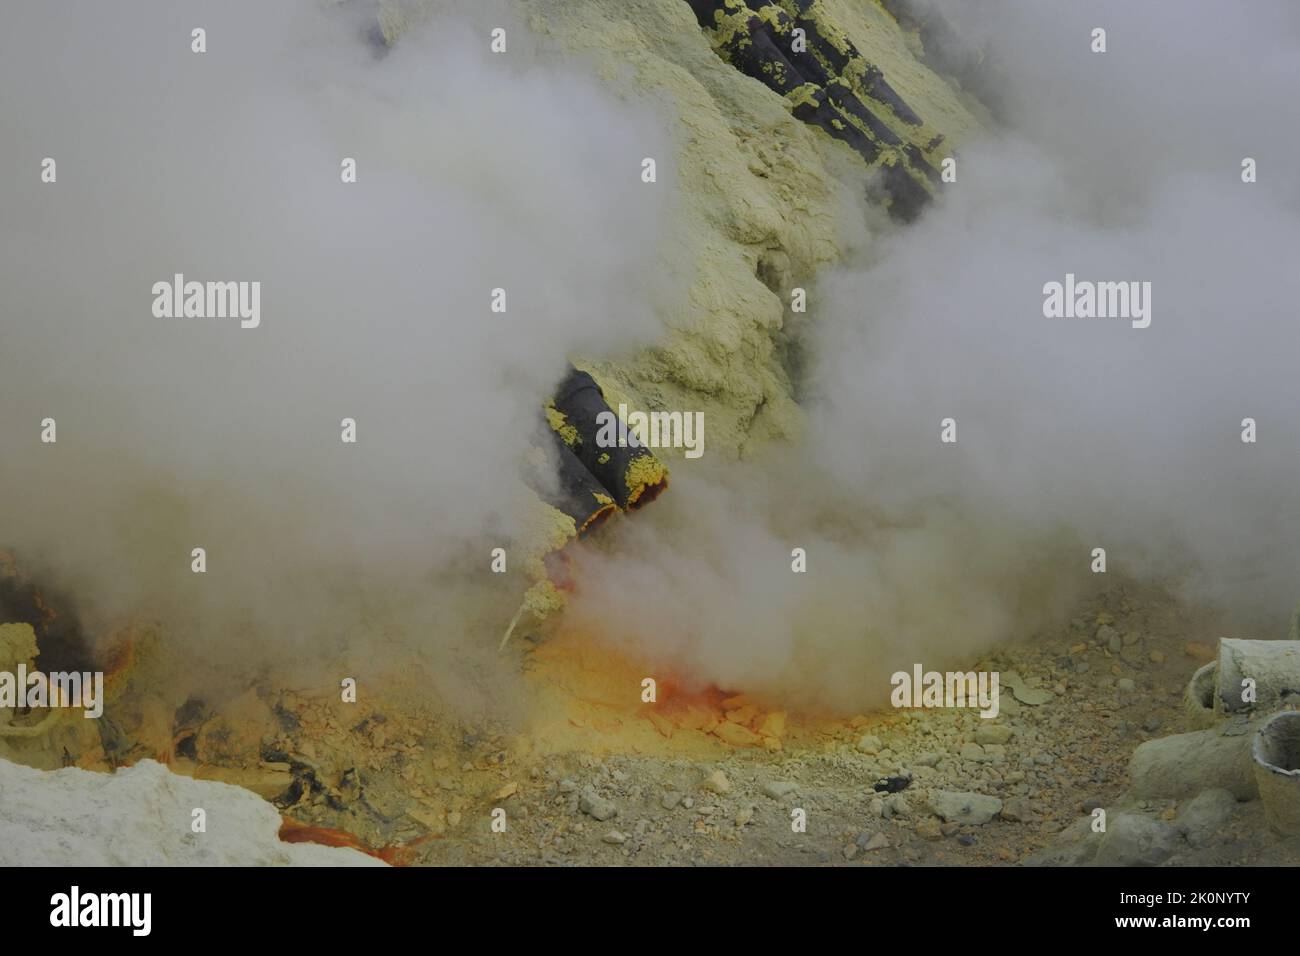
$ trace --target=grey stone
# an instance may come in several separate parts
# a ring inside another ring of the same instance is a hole
[[[1091,831],[1091,817],[1084,817],[1072,824],[1057,835],[1049,845],[1031,855],[1023,861],[1023,865],[1032,867],[1049,866],[1077,866],[1090,864],[1100,844],[1100,835]]]
[[[869,852],[885,848],[889,846],[889,842],[884,833],[878,832],[871,836],[867,843],[862,848]]]
[[[1223,789],[1211,789],[1202,792],[1182,807],[1174,824],[1192,846],[1202,846],[1210,842],[1218,833],[1223,824],[1229,820],[1236,808],[1237,800],[1231,792]]]
[[[1022,684],[1013,688],[1013,694],[1016,700],[1030,706],[1038,706],[1053,700],[1055,695],[1050,691],[1032,687]]]
[[[702,786],[705,789],[720,795],[728,793],[731,789],[732,785],[725,772],[720,769],[716,769],[703,781]]]
[[[1157,866],[1167,861],[1182,844],[1182,839],[1177,829],[1159,820],[1137,813],[1118,813],[1110,817],[1093,861],[1096,866]]]
[[[763,789],[764,794],[773,799],[780,799],[793,793],[797,790],[798,786],[796,783],[788,781],[770,781],[764,784]]]
[[[1225,789],[1239,800],[1250,800],[1258,795],[1250,749],[1251,736],[1227,734],[1216,728],[1189,733],[1173,735],[1144,742],[1135,749],[1128,766],[1133,797],[1151,799],[1179,799],[1191,797],[1206,789]]]
[[[1023,797],[1013,797],[1005,801],[1000,813],[1002,818],[1011,821],[1024,822],[1032,820],[1034,816],[1029,808],[1029,802]]]
[[[929,806],[932,812],[946,821],[966,825],[983,825],[992,820],[1002,809],[1002,802],[999,798],[971,792],[933,791],[929,799]]]
[[[1136,669],[1140,669],[1145,665],[1147,658],[1138,647],[1125,647],[1120,653],[1119,657],[1123,662]]]
[[[1123,646],[1122,638],[1114,628],[1108,625],[1101,625],[1096,632],[1096,640],[1101,644],[1105,645],[1111,653],[1118,654]]]
[[[613,802],[602,797],[593,789],[588,788],[582,792],[579,802],[579,808],[585,813],[599,821],[604,821],[610,819],[618,813],[618,808]]]
[[[879,737],[870,734],[862,736],[857,742],[856,749],[860,752],[871,755],[879,754],[883,748],[883,744]]]
[[[1011,738],[1014,732],[1010,727],[1003,725],[983,723],[975,731],[975,742],[982,745],[992,744],[1005,745]]]
[[[983,761],[987,759],[982,746],[979,743],[969,742],[963,745],[959,754],[962,759],[976,761]]]

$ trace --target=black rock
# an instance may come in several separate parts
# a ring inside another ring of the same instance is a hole
[[[890,776],[882,779],[876,782],[873,788],[875,792],[890,793],[896,793],[906,789],[912,782],[911,776]]]

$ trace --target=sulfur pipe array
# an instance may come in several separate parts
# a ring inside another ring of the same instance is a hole
[[[635,510],[652,501],[668,486],[668,472],[664,466],[617,417],[606,402],[600,388],[588,373],[572,368],[557,390],[547,414],[553,430],[581,464],[608,493],[620,509]]]

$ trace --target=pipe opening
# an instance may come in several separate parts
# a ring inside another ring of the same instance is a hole
[[[1217,662],[1211,662],[1198,669],[1194,674],[1188,687],[1187,698],[1193,705],[1208,711],[1213,709],[1214,703],[1214,695],[1217,678]]]
[[[1300,779],[1300,711],[1276,714],[1259,731],[1254,742],[1254,757],[1257,763],[1276,773]]]

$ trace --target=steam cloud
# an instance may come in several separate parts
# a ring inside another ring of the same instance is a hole
[[[622,528],[628,544],[584,562],[594,580],[581,609],[592,628],[610,617],[606,594],[636,610],[624,640],[663,649],[685,672],[727,686],[840,709],[885,702],[893,670],[972,663],[993,641],[1027,638],[1068,611],[1072,599],[1091,586],[1090,549],[1106,547],[1111,571],[1176,577],[1194,598],[1224,603],[1247,636],[1280,636],[1300,592],[1300,430],[1295,363],[1300,276],[1287,260],[1300,245],[1300,201],[1292,164],[1300,146],[1290,115],[1300,18],[1291,3],[1252,3],[1250,13],[1215,3],[942,4],[962,38],[987,46],[999,79],[995,130],[959,152],[959,179],[921,221],[822,279],[810,306],[809,434],[797,453],[708,476],[700,489],[680,463],[658,528]],[[1070,272],[1082,279],[1152,281],[1154,323],[1141,331],[1121,319],[1046,319],[1042,288]],[[1260,182],[1243,184],[1240,163],[1247,155],[1259,161]],[[940,444],[940,420],[958,420],[958,444]],[[1090,53],[1090,33],[1107,27],[1110,53]],[[793,547],[808,550],[808,574],[790,573]],[[1241,420],[1259,422],[1259,444],[1241,443]]]
[[[276,656],[319,661],[338,649],[365,661],[379,633],[437,653],[457,674],[482,664],[494,639],[463,640],[486,606],[465,596],[465,580],[482,581],[492,545],[505,544],[519,518],[521,452],[537,442],[541,408],[575,350],[606,354],[655,337],[663,291],[647,285],[660,243],[660,208],[638,179],[643,155],[671,156],[665,119],[647,106],[614,99],[578,67],[549,63],[503,4],[452,4],[387,50],[376,38],[372,5],[301,3],[31,3],[6,4],[0,15],[1,178],[0,273],[5,313],[0,343],[0,537],[25,563],[76,596],[89,620],[102,624],[124,614],[160,614],[193,638],[189,654],[201,675]],[[236,319],[153,317],[151,286],[177,273],[196,281],[261,281],[261,328],[244,330]],[[510,57],[493,56],[487,40],[491,26],[509,27]],[[494,576],[483,588],[509,605],[519,597]],[[57,160],[57,185],[38,182],[44,156]],[[207,548],[208,573],[191,574],[190,550]],[[40,444],[40,421],[57,420],[58,444]],[[507,314],[489,312],[490,290],[506,288]],[[342,158],[357,159],[358,183],[340,183]],[[344,417],[357,420],[357,445],[339,441]],[[206,28],[208,52],[190,52],[193,27]]]
[[[669,156],[670,125],[649,111],[608,98],[584,72],[525,49],[527,31],[511,29],[511,57],[490,60],[485,26],[511,25],[503,6],[464,3],[382,56],[349,3],[327,18],[315,4],[182,5],[8,4],[0,17],[1,207],[0,524],[5,542],[74,586],[101,619],[150,607],[183,619],[213,659],[262,643],[299,652],[393,626],[441,652],[452,695],[494,642],[473,635],[479,606],[460,597],[485,540],[512,527],[519,451],[533,441],[537,410],[572,352],[607,353],[654,339],[664,300],[684,277],[654,269],[666,229],[635,177],[642,155]],[[1029,636],[1090,585],[1089,550],[1106,547],[1114,570],[1183,575],[1192,591],[1275,623],[1294,603],[1300,555],[1294,313],[1300,275],[1287,261],[1300,244],[1291,76],[1300,48],[1295,7],[1279,0],[1239,11],[1220,3],[979,4],[942,4],[965,40],[988,46],[1002,77],[995,130],[959,153],[959,179],[926,216],[820,280],[812,296],[806,440],[745,463],[677,462],[670,494],[579,552],[572,624],[635,647],[693,679],[841,709],[884,701],[893,669],[965,663],[995,640]],[[236,321],[153,319],[149,287],[177,272],[197,280],[261,280],[263,327],[243,332]],[[1043,318],[1041,286],[1070,272],[1086,279],[1152,281],[1153,324]],[[488,289],[508,286],[509,317],[488,314]],[[58,187],[35,185],[45,155],[59,159]],[[190,575],[189,549],[205,545],[213,571]],[[211,52],[194,57],[185,38],[201,21]],[[59,444],[37,445],[37,422],[57,418]],[[340,185],[338,161],[356,155],[360,183]],[[1092,27],[1108,28],[1110,53],[1087,52]],[[358,419],[359,445],[339,444],[342,417]],[[939,420],[958,419],[958,445],[939,444]],[[1259,160],[1260,183],[1240,182],[1241,157]],[[1259,444],[1239,442],[1241,418],[1259,421]],[[791,574],[791,548],[807,549],[809,573]]]

